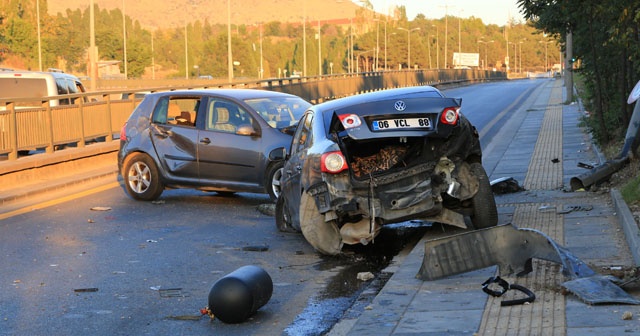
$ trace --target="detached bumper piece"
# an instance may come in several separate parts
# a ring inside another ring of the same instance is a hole
[[[497,265],[501,276],[513,274],[517,276],[522,276],[532,271],[532,259],[536,258],[562,264],[562,273],[571,280],[562,285],[589,304],[612,303],[640,304],[640,301],[630,296],[611,281],[603,281],[604,277],[595,273],[582,261],[542,232],[532,229],[524,228],[520,229],[508,224],[428,241],[425,244],[425,253],[421,267],[416,277],[422,280],[435,280],[450,276]]]

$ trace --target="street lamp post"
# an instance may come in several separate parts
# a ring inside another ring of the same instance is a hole
[[[40,18],[40,13],[39,0],[37,0],[36,4],[37,18],[37,29],[38,49],[38,53],[39,71],[42,71],[42,56],[41,39]]]
[[[545,46],[545,72],[548,72],[548,45],[549,43],[553,43],[553,41],[539,41],[539,43],[543,43]]]
[[[124,71],[125,79],[128,79],[127,50],[126,22],[125,9],[125,1],[123,0],[122,2],[123,10],[122,8],[123,24],[123,35],[124,47],[123,51],[124,65]]]
[[[233,80],[234,75],[233,70],[232,50],[231,31],[231,21],[230,4],[231,0],[227,0],[227,20],[228,26],[227,24],[228,50],[228,80],[230,84]]]
[[[320,20],[318,20],[318,63],[318,75],[321,76],[322,76],[322,68],[321,49],[321,29]]]
[[[439,65],[439,27],[435,25],[432,25],[432,27],[436,27],[436,60],[438,70],[440,68]]]
[[[487,41],[478,40],[478,54],[479,52],[479,47],[480,43],[484,44],[485,46],[485,58],[483,66],[483,68],[487,69],[487,52],[488,54],[487,48],[487,44],[489,43],[493,43],[494,41],[495,40]]]
[[[416,31],[421,29],[419,27],[417,28],[408,29],[400,27],[398,29],[402,30],[407,31],[408,41],[408,58],[407,56],[408,61],[407,65],[410,70],[412,68],[411,57],[411,40],[410,35],[412,31]]]
[[[301,76],[308,76],[307,71],[307,65],[306,44],[306,0],[303,3],[303,75]]]

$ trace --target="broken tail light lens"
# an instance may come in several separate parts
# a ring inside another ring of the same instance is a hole
[[[361,121],[359,117],[355,114],[343,114],[345,115],[340,115],[338,116],[344,128],[347,129],[357,127],[361,125]]]
[[[127,139],[126,138],[126,129],[127,123],[125,122],[122,127],[120,131],[120,133],[119,138],[123,140]]]
[[[325,153],[321,156],[321,171],[329,173],[336,174],[348,169],[348,166],[345,158],[340,151],[331,152]]]
[[[452,125],[456,125],[459,118],[459,107],[448,107],[443,110],[441,114],[440,121],[445,124]]]

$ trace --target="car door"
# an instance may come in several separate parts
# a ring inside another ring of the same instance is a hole
[[[174,180],[196,182],[199,174],[198,168],[196,141],[198,137],[198,131],[192,122],[181,119],[181,116],[189,115],[195,121],[195,109],[201,97],[191,97],[166,97],[161,99],[154,109],[153,118],[150,128],[151,138],[165,175]]]
[[[256,188],[262,184],[264,175],[263,158],[263,143],[258,127],[257,121],[243,107],[232,101],[216,97],[208,97],[206,104],[202,109],[204,118],[197,144],[201,183],[214,186],[236,186],[246,189]],[[247,129],[254,130],[247,133]]]
[[[284,195],[291,218],[294,227],[300,228],[299,219],[300,198],[302,190],[301,185],[301,181],[302,165],[304,164],[307,154],[307,149],[311,143],[311,127],[314,115],[312,111],[307,111],[300,120],[292,141],[289,157],[285,163],[283,170],[282,181],[282,198]]]

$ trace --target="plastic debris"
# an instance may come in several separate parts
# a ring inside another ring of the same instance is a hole
[[[95,206],[97,207],[93,207],[89,210],[96,211],[107,211],[112,210],[112,208],[110,207]]]
[[[359,272],[357,275],[357,279],[363,281],[368,281],[374,278],[375,276],[370,272]]]

